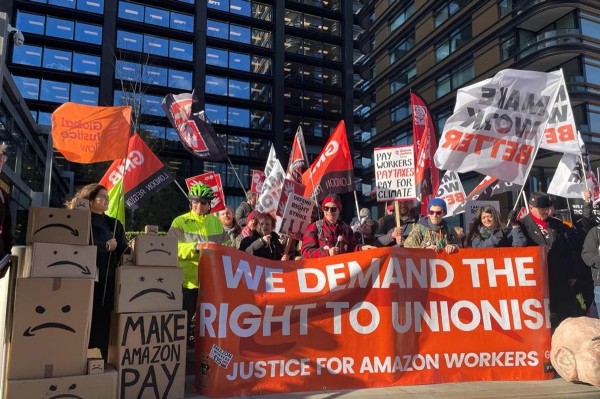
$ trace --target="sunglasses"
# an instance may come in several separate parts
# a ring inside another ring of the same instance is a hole
[[[337,210],[338,208],[334,206],[330,207],[328,206],[324,206],[323,208],[325,212],[329,212],[333,213],[338,211]]]
[[[439,216],[443,214],[443,211],[429,211],[429,215],[437,215]]]

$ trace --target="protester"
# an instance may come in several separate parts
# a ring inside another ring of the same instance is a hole
[[[396,245],[401,246],[410,233],[416,220],[412,200],[401,200],[399,203],[400,227],[396,227],[396,219],[395,212],[386,215],[382,218],[375,235],[375,245],[379,247],[392,246]],[[391,207],[394,208],[392,203]]]
[[[280,241],[279,235],[273,231],[275,220],[269,213],[261,213],[255,219],[257,220],[258,230],[254,231],[252,236],[247,237],[242,240],[239,249],[256,256],[273,260],[288,260],[288,255],[283,255],[284,251],[284,247]]]
[[[593,279],[594,285],[593,291],[598,317],[600,317],[600,226],[595,226],[587,234],[584,241],[581,256],[583,260],[591,269],[591,275]]]
[[[242,238],[241,234],[242,230],[235,219],[233,215],[233,211],[231,207],[227,207],[223,210],[219,211],[217,215],[225,231],[229,236],[231,242],[231,246],[238,249]]]
[[[99,348],[104,358],[107,359],[111,316],[114,306],[114,300],[116,269],[128,245],[123,226],[118,220],[105,214],[109,204],[108,190],[103,186],[95,183],[83,186],[66,206],[72,210],[78,198],[88,200],[91,213],[91,222],[93,241],[97,251],[96,257],[97,277],[94,286],[93,306],[89,348]]]
[[[498,210],[490,205],[484,205],[479,207],[475,218],[471,224],[469,233],[466,240],[467,246],[474,248],[509,247],[521,247],[526,246],[527,240],[519,224],[514,219],[510,221],[510,227],[505,227],[500,217]]]
[[[363,244],[374,245],[375,237],[375,232],[377,229],[377,224],[371,217],[369,209],[365,208],[361,208],[359,212],[359,217],[354,219],[353,222],[354,222],[351,226],[357,241],[358,242]]]
[[[247,201],[243,201],[238,207],[235,212],[235,218],[238,223],[241,227],[245,227],[247,224],[247,218],[250,213],[254,210],[258,199],[258,194],[250,191],[247,194]]]
[[[553,205],[551,198],[546,194],[541,192],[533,192],[528,203],[530,212],[519,220],[522,230],[526,237],[528,246],[543,246],[549,249],[547,255],[551,319],[551,323],[554,328],[567,317],[581,315],[582,310],[573,289],[576,283],[576,266],[581,255],[581,251],[577,251],[578,246],[576,242],[575,231],[560,220],[549,216],[550,209]]]
[[[432,198],[428,204],[428,216],[422,217],[413,227],[410,233],[404,242],[404,248],[424,248],[433,249],[437,252],[444,251],[449,254],[457,251],[461,245],[461,241],[454,233],[454,231],[449,229],[447,223],[443,218],[447,211],[447,207],[445,201],[440,198]]]
[[[322,209],[324,212],[324,219],[315,222],[309,225],[303,237],[302,249],[301,250],[304,258],[316,258],[336,255],[338,254],[370,249],[376,247],[369,245],[358,245],[350,227],[339,218],[342,208],[340,198],[334,194],[327,196],[322,203]]]
[[[229,235],[225,232],[221,223],[218,218],[210,213],[211,201],[214,197],[213,189],[203,183],[197,183],[190,188],[188,196],[190,211],[179,216],[174,219],[168,232],[169,236],[176,237],[178,242],[178,257],[179,267],[183,268],[183,306],[188,315],[188,345],[193,347],[193,337],[192,320],[195,313],[199,285],[198,272],[201,243],[210,242],[225,245],[230,245]]]
[[[246,237],[252,236],[255,230],[256,232],[257,228],[257,221],[256,219],[259,214],[259,212],[255,211],[251,211],[248,215],[246,219],[247,223],[247,225],[242,228],[241,236],[241,240],[242,239]]]

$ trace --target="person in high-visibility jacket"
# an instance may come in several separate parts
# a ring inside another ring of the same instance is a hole
[[[188,196],[190,203],[190,211],[174,219],[167,235],[176,237],[178,241],[178,259],[179,267],[183,268],[183,306],[188,315],[188,344],[193,346],[193,338],[192,319],[194,315],[197,301],[199,284],[198,275],[200,244],[210,242],[225,245],[230,245],[229,235],[225,232],[219,219],[214,215],[210,213],[211,207],[211,201],[214,197],[214,191],[204,183],[197,183],[190,188]]]

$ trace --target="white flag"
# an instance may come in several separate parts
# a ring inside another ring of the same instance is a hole
[[[557,167],[552,180],[549,185],[547,193],[567,198],[576,198],[581,199],[584,191],[588,188],[591,192],[593,201],[597,201],[599,197],[599,192],[598,181],[589,164],[589,158],[583,141],[577,132],[578,141],[581,147],[581,155],[569,154],[564,154]],[[585,165],[587,185],[584,181],[581,160],[582,158]]]
[[[449,217],[455,215],[465,212],[464,206],[461,207],[466,198],[465,192],[457,172],[451,171],[447,171],[441,179],[439,188],[435,197],[444,199],[447,205],[447,213],[445,217]]]
[[[545,129],[543,139],[540,145],[541,148],[557,152],[575,154],[579,157],[580,151],[580,146],[578,140],[577,129],[570,101],[563,76],[556,100],[551,110],[548,122]]]
[[[262,190],[259,196],[256,207],[257,210],[262,213],[271,213],[274,217],[279,202],[285,178],[285,171],[277,157],[273,146],[272,146],[268,157],[265,172],[266,178],[262,186]]]
[[[531,71],[507,69],[499,72],[492,78],[458,90],[456,106],[453,114],[446,122],[434,159],[436,166],[441,169],[463,172],[474,171],[509,182],[524,184],[534,159],[562,80],[562,71],[546,73]]]

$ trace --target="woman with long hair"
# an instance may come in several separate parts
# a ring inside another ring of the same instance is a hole
[[[68,208],[72,208],[78,199],[88,199],[91,213],[91,219],[93,243],[97,248],[97,256],[96,260],[97,268],[96,281],[94,285],[94,294],[92,320],[89,348],[99,348],[104,358],[107,359],[108,351],[110,320],[111,312],[113,311],[116,270],[122,256],[128,246],[123,225],[116,219],[105,214],[109,204],[109,199],[106,187],[95,183],[84,186],[77,192],[72,200],[66,204]]]
[[[501,220],[499,212],[493,206],[487,205],[483,205],[478,210],[476,216],[471,225],[467,239],[467,246],[474,248],[511,247],[519,247],[526,246],[527,242],[526,238],[518,223],[514,223],[509,227],[505,227]]]

